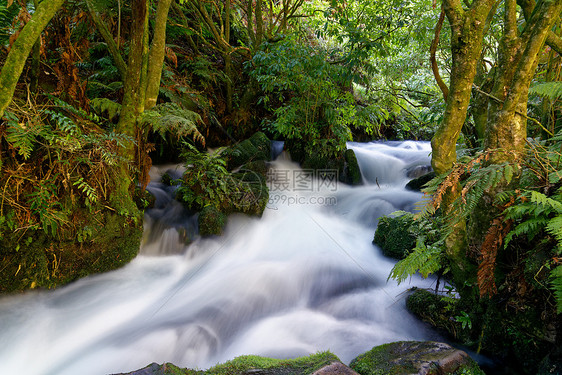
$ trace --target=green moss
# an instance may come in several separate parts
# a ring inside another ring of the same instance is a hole
[[[227,220],[226,215],[221,212],[213,206],[206,206],[200,211],[198,218],[199,232],[201,236],[207,236],[218,235],[222,234],[224,228]]]
[[[415,221],[412,213],[403,213],[402,215],[391,217],[384,217],[380,218],[373,241],[373,243],[379,246],[385,256],[387,256],[398,259],[403,259],[408,255],[415,246],[416,242],[416,236],[409,230]]]
[[[378,346],[365,353],[358,356],[350,363],[350,367],[361,375],[392,375],[413,374],[419,372],[415,367],[408,363],[398,364],[392,362],[392,350],[396,343],[390,343]]]
[[[232,360],[214,367],[205,372],[205,374],[222,375],[229,375],[244,374],[251,370],[259,369],[268,370],[262,373],[276,374],[299,375],[307,375],[335,361],[340,361],[335,355],[329,352],[322,352],[305,357],[301,357],[294,359],[275,359],[250,355],[238,357]]]
[[[355,153],[352,149],[347,149],[344,154],[346,163],[346,167],[345,170],[347,178],[346,179],[349,184],[354,185],[360,185],[362,182],[362,177],[360,169]]]
[[[249,138],[250,142],[256,147],[260,154],[260,158],[263,157],[263,160],[271,160],[271,142],[269,138],[262,132],[257,132]]]
[[[4,226],[0,231],[4,234],[0,240],[0,275],[0,292],[7,293],[36,288],[53,288],[94,273],[104,272],[116,269],[127,263],[137,255],[142,233],[141,225],[108,210],[98,209],[90,211],[86,209],[76,207],[71,219],[72,225],[61,231],[56,239],[46,235],[42,229],[28,228],[23,235]]]
[[[205,371],[194,370],[190,369],[182,369],[168,363],[161,365],[152,364],[141,370],[129,373],[131,375],[140,375],[142,370],[143,375],[217,375],[243,375],[253,373],[264,375],[309,375],[323,367],[339,360],[335,355],[329,352],[321,352],[305,357],[301,357],[293,359],[276,359],[251,355],[241,356],[222,364],[219,364]]]
[[[420,369],[425,368],[424,374],[433,375],[443,374],[470,375],[483,375],[477,364],[465,354],[446,344],[433,342],[402,341],[380,345],[357,357],[351,362],[350,367],[361,375],[393,375],[416,374],[421,373]]]

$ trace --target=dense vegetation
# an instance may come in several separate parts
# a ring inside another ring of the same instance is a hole
[[[428,1],[368,0],[351,2],[331,0],[134,0],[127,2],[108,0],[11,0],[0,4],[0,246],[1,292],[56,286],[85,275],[116,268],[134,257],[138,248],[143,211],[149,200],[145,193],[151,161],[176,160],[181,153],[188,166],[179,197],[192,209],[261,213],[228,199],[233,194],[264,198],[263,185],[248,185],[248,174],[233,175],[233,164],[244,148],[207,155],[204,148],[242,144],[259,130],[271,139],[283,139],[294,158],[310,167],[331,165],[343,170],[346,141],[378,139],[433,139],[432,165],[438,176],[427,186],[428,204],[406,230],[416,239],[412,252],[395,267],[391,276],[401,281],[414,272],[439,273],[452,285],[443,313],[453,315],[456,336],[475,348],[520,359],[523,372],[549,368],[548,362],[539,363],[546,353],[552,362],[560,361],[562,300],[562,124],[560,117],[562,41],[560,19],[562,0],[459,0]]]

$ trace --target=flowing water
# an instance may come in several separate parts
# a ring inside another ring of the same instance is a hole
[[[0,374],[57,375],[93,375],[132,371],[153,362],[172,362],[182,367],[205,368],[246,353],[283,358],[330,350],[346,362],[374,346],[391,341],[432,339],[436,337],[405,310],[405,290],[414,285],[430,288],[432,281],[413,277],[409,283],[398,286],[386,278],[395,262],[382,256],[379,249],[371,243],[378,217],[396,210],[413,210],[422,195],[404,190],[408,173],[428,165],[430,147],[428,143],[406,142],[402,143],[350,143],[358,157],[366,185],[350,187],[335,183],[329,171],[322,172],[323,179],[317,179],[316,171],[303,171],[287,160],[272,162],[270,201],[262,218],[231,216],[224,236],[207,239],[198,238],[188,247],[184,240],[196,235],[196,219],[171,198],[171,188],[153,182],[149,188],[157,198],[156,207],[146,214],[144,239],[139,256],[123,269],[89,277],[54,291],[41,291],[0,299]]]

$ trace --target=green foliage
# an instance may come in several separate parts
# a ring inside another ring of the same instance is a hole
[[[529,89],[529,93],[536,94],[548,98],[552,100],[562,98],[562,82],[546,82],[540,83],[535,85]]]
[[[167,134],[171,134],[177,137],[184,137],[191,136],[194,141],[205,145],[205,139],[198,129],[197,124],[202,122],[200,115],[195,112],[185,109],[174,103],[164,103],[156,106],[152,109],[144,112],[141,121],[144,126],[148,127],[163,137]]]
[[[410,276],[419,272],[423,277],[427,277],[431,274],[443,269],[445,259],[443,246],[425,245],[423,239],[418,239],[416,246],[413,250],[407,257],[396,264],[391,271],[389,278],[392,278],[396,280],[400,283],[406,280]]]
[[[113,120],[119,117],[121,109],[121,105],[110,99],[106,98],[95,98],[89,101],[90,106],[97,114],[106,116],[109,120]]]
[[[97,204],[106,200],[117,183],[110,178],[117,172],[114,168],[129,161],[123,159],[120,151],[132,141],[129,137],[112,133],[100,132],[99,119],[96,115],[90,114],[49,95],[50,101],[48,109],[32,107],[25,112],[17,112],[17,107],[5,114],[6,122],[6,138],[9,148],[16,150],[23,160],[12,159],[6,155],[1,155],[6,164],[1,178],[3,189],[2,203],[17,211],[17,227],[42,228],[48,236],[55,237],[62,228],[72,226],[68,218],[72,211],[69,207],[70,203],[81,202],[90,210]],[[33,157],[34,163],[24,163]]]
[[[262,50],[257,52],[248,67],[252,68],[249,73],[260,85],[266,95],[260,99],[260,103],[273,109],[275,120],[270,123],[265,123],[271,133],[276,133],[288,140],[292,140],[304,146],[308,154],[319,153],[326,156],[333,156],[345,151],[346,141],[351,140],[351,124],[359,127],[364,124],[363,119],[358,116],[353,96],[347,89],[352,83],[345,79],[345,74],[340,66],[328,63],[326,52],[305,46],[290,38],[286,38],[278,43],[264,43]]]
[[[532,241],[536,236],[545,232],[552,236],[555,246],[553,253],[553,258],[548,260],[545,265],[547,269],[551,269],[550,274],[550,279],[552,288],[557,304],[558,313],[562,313],[562,266],[556,266],[560,261],[562,254],[562,187],[556,193],[549,197],[537,191],[531,190],[525,190],[521,191],[516,204],[508,208],[504,211],[506,219],[515,221],[517,224],[511,232],[506,236],[505,247],[516,237],[526,235],[529,241]]]

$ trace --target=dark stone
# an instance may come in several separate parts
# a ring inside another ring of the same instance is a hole
[[[321,368],[313,373],[312,375],[360,375],[353,370],[349,367],[345,365],[340,362],[334,362],[330,364]]]
[[[264,133],[258,132],[248,139],[245,140],[232,146],[224,152],[227,158],[227,166],[230,171],[248,163],[260,160],[267,161],[271,160],[271,142]]]
[[[347,183],[351,185],[362,185],[362,177],[361,172],[355,153],[352,149],[347,149],[344,154],[346,163],[345,170]]]
[[[446,344],[437,342],[421,342],[410,341],[390,343],[378,346],[354,359],[349,366],[361,375],[389,374],[404,375],[410,374],[427,375],[438,375],[453,374],[457,371],[467,369],[466,374],[484,374],[467,354]]]
[[[413,179],[407,183],[405,188],[408,190],[417,191],[421,191],[421,190],[424,186],[425,185],[434,178],[436,177],[436,176],[435,172],[431,172],[426,174],[419,177]]]

